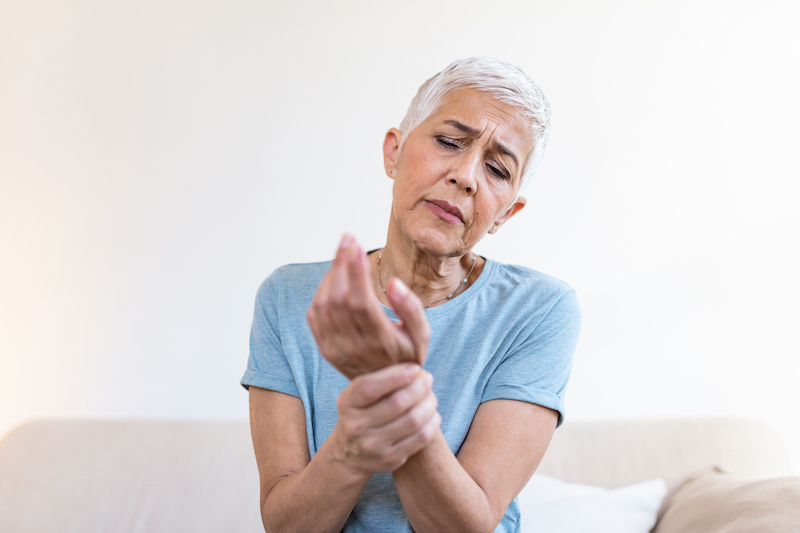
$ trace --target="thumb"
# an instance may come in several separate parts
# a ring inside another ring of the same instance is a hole
[[[430,328],[420,299],[398,278],[393,278],[387,283],[386,293],[391,305],[410,337],[415,349],[419,364],[424,362],[430,337]]]

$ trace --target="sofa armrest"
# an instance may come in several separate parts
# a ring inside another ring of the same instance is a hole
[[[800,475],[760,480],[744,480],[726,473],[715,467],[709,471],[690,479],[674,492],[663,507],[660,518],[651,533],[706,533],[741,532],[800,533]]]

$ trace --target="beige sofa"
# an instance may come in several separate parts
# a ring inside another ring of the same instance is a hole
[[[28,423],[14,429],[0,441],[0,533],[62,533],[263,532],[258,511],[258,479],[247,422],[195,421],[123,421],[47,420]],[[791,474],[785,452],[776,434],[762,424],[733,420],[662,420],[658,421],[568,422],[558,430],[538,473],[573,482],[612,488],[658,477],[665,479],[670,489],[674,489],[691,475],[714,464],[745,478],[769,478]]]

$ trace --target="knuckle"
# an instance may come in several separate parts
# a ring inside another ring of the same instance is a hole
[[[403,410],[406,406],[407,400],[407,396],[404,392],[399,392],[392,395],[388,400],[389,405],[390,409],[394,412],[398,412]]]
[[[368,314],[369,308],[365,300],[361,298],[351,298],[349,304],[350,309],[359,317],[364,317]]]
[[[361,442],[361,447],[362,451],[368,455],[375,456],[379,455],[380,451],[380,445],[377,440],[373,438],[365,439]]]
[[[350,305],[346,298],[340,296],[331,299],[331,307],[334,311],[338,312],[342,312],[350,309]]]
[[[425,444],[429,443],[433,439],[435,432],[435,426],[431,425],[426,425],[421,428],[420,433],[421,441]]]
[[[326,307],[328,299],[327,294],[318,292],[315,296],[312,301],[312,308],[318,311]]]
[[[357,387],[357,390],[360,397],[367,403],[371,403],[377,397],[377,393],[374,385],[366,381],[360,381]]]
[[[431,333],[431,329],[428,323],[426,322],[425,322],[421,332],[421,337],[423,341],[427,344],[427,343],[430,339]]]
[[[431,391],[431,387],[424,375],[422,375],[416,379],[412,385],[415,392],[419,397],[421,401],[425,400]]]
[[[367,347],[372,351],[384,351],[384,343],[381,339],[374,335],[369,335],[366,339]]]
[[[413,409],[407,413],[406,418],[407,424],[411,430],[415,429],[421,426],[426,420],[423,413],[418,409]]]
[[[343,427],[345,434],[351,437],[355,436],[360,435],[363,430],[363,422],[356,420],[347,420],[343,422]]]
[[[441,427],[442,419],[441,415],[440,415],[437,410],[432,418],[432,421],[430,425],[432,434],[435,433],[436,429],[440,428]]]

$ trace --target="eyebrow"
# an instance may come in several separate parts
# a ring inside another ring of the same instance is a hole
[[[464,124],[456,120],[445,120],[444,123],[452,126],[458,129],[462,132],[473,137],[477,137],[480,135],[480,131],[470,126]],[[495,140],[493,143],[493,147],[499,152],[510,157],[517,166],[519,164],[517,156],[503,144]]]

